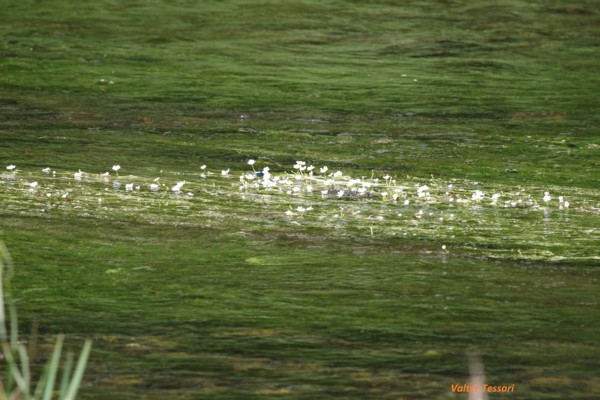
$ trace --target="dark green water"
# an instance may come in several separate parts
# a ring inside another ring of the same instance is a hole
[[[39,322],[39,364],[47,358],[55,335],[64,331],[75,349],[88,336],[95,341],[80,398],[99,399],[317,399],[467,399],[449,388],[468,382],[468,352],[481,354],[489,385],[516,385],[515,394],[495,394],[490,398],[589,399],[600,396],[598,278],[600,235],[599,108],[600,66],[598,2],[531,1],[279,2],[235,1],[99,1],[95,3],[7,1],[0,16],[0,233],[18,265],[13,283],[24,334]],[[277,182],[252,177],[266,166]],[[315,167],[313,174],[293,168],[300,159]],[[179,194],[170,188],[185,181]]]

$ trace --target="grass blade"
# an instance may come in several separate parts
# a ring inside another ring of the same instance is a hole
[[[65,398],[64,395],[68,387],[72,368],[73,364],[73,355],[70,351],[66,356],[66,360],[64,366],[59,392],[60,394],[59,399],[61,400]]]
[[[52,355],[50,362],[48,364],[48,374],[44,384],[45,384],[44,394],[43,395],[42,400],[51,400],[52,395],[56,379],[57,374],[59,367],[59,363],[64,339],[64,335],[59,335],[56,342]]]
[[[11,346],[5,343],[2,343],[2,347],[7,364],[11,366],[12,376],[17,385],[19,389],[22,393],[27,393],[28,389],[26,385],[25,380],[19,369],[18,362],[15,360]]]
[[[81,383],[82,378],[84,373],[91,348],[92,345],[91,340],[87,339],[85,343],[83,348],[80,354],[79,358],[74,374],[70,383],[68,389],[67,393],[65,395],[64,400],[74,400]]]

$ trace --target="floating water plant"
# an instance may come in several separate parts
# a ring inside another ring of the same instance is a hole
[[[561,187],[510,186],[503,184],[454,179],[398,177],[391,173],[352,177],[349,173],[340,171],[330,172],[327,166],[316,167],[304,161],[296,161],[291,171],[276,172],[266,165],[257,173],[256,160],[252,159],[248,161],[251,171],[235,171],[230,168],[212,171],[202,164],[201,172],[175,173],[164,172],[163,176],[153,179],[141,176],[113,177],[79,171],[74,174],[62,171],[53,176],[23,169],[17,178],[12,174],[0,175],[0,182],[5,190],[2,196],[6,208],[19,213],[44,213],[49,216],[65,213],[74,213],[82,217],[116,219],[122,216],[152,222],[167,221],[231,230],[249,228],[254,225],[272,231],[310,231],[336,237],[398,238],[433,241],[446,246],[446,252],[477,252],[491,257],[560,260],[598,259],[593,250],[596,239],[593,234],[581,236],[581,231],[593,233],[593,221],[600,213],[597,192],[580,190],[571,194]],[[566,246],[563,237],[579,237],[577,241]]]

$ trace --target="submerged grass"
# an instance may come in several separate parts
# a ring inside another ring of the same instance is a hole
[[[260,2],[256,1],[38,2],[26,0],[8,3],[0,16],[0,230],[21,269],[13,283],[25,328],[43,321],[39,334],[43,344],[62,331],[70,337],[93,336],[95,346],[80,396],[92,399],[211,399],[316,398],[439,399],[451,397],[451,384],[467,383],[467,353],[481,354],[489,384],[516,384],[516,396],[540,399],[592,399],[600,394],[597,302],[599,223],[598,159],[599,15],[591,2],[461,1],[330,1]],[[293,165],[298,160],[374,184],[368,197],[351,194],[346,177],[331,184],[313,182],[313,196],[307,195],[308,180],[294,181]],[[240,192],[239,174],[250,171],[248,159],[296,182],[283,191],[247,186]],[[426,185],[432,201],[419,197],[418,188]],[[452,205],[446,191],[467,201]],[[149,185],[159,176],[159,191],[152,192]],[[42,345],[40,351],[51,358],[51,346]],[[185,180],[179,196],[170,189]],[[201,178],[203,163],[213,175]],[[219,171],[229,169],[231,178],[222,178]],[[110,166],[122,165],[118,178]],[[141,190],[125,191],[131,182]],[[48,166],[57,176],[41,172]],[[494,206],[492,194],[502,195]]]

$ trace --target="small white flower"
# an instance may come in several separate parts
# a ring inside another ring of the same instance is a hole
[[[323,167],[319,169],[320,173],[324,174],[325,173],[328,171],[328,167],[327,166],[323,166]]]
[[[338,178],[343,176],[343,173],[340,171],[336,171],[333,175],[334,178]]]
[[[307,171],[309,171],[309,172],[314,170],[315,167],[312,165],[311,165],[307,167]]]
[[[112,170],[116,172],[121,169],[121,166],[119,165],[113,165],[112,168]]]
[[[149,185],[151,191],[158,191],[159,187],[159,185],[155,183],[153,183]]]
[[[230,169],[226,169],[228,170],[222,170],[221,173],[222,176],[227,176],[229,173]]]
[[[74,179],[79,181],[80,180],[82,179],[82,174],[81,170],[78,172],[74,173]]]
[[[406,199],[403,204],[405,205],[409,205],[410,204],[410,200]]]
[[[181,181],[172,187],[172,191],[175,192],[179,192],[183,186],[186,182],[185,181]]]
[[[484,196],[484,194],[482,191],[478,190],[476,190],[474,194],[473,194],[471,199],[478,202],[482,200]]]
[[[290,210],[288,210],[284,213],[288,216],[292,216],[295,214]]]
[[[322,190],[321,193],[323,195],[327,195],[328,194],[328,190]]]
[[[10,171],[11,171],[15,169],[17,167],[14,165],[9,165],[5,168]]]
[[[564,202],[564,207],[567,208],[569,208],[569,204],[571,204],[567,201]]]
[[[126,191],[132,191],[134,187],[134,184],[132,183],[128,183],[130,184],[126,184],[125,187]]]
[[[200,168],[202,170],[204,170],[208,167],[206,165],[202,165]]]
[[[248,160],[248,165],[252,165],[251,166],[255,164],[256,160],[252,159]]]
[[[549,193],[549,192],[545,191],[547,192],[544,192],[544,194],[543,201],[547,203],[547,202],[551,201],[552,198],[551,197]]]
[[[338,199],[339,198],[343,197],[344,193],[344,191],[343,190],[339,190],[337,194]]]
[[[295,165],[293,167],[294,169],[298,169],[298,170],[302,171],[306,169],[306,162],[302,161],[296,161]]]
[[[384,178],[382,179],[387,180],[391,178],[391,176],[390,175],[386,175],[382,177]]]
[[[43,172],[47,174],[49,174],[51,170],[51,168],[49,167],[42,169],[42,173]]]
[[[38,187],[38,182],[36,181],[37,182],[32,182],[29,184],[30,188],[34,189]]]

